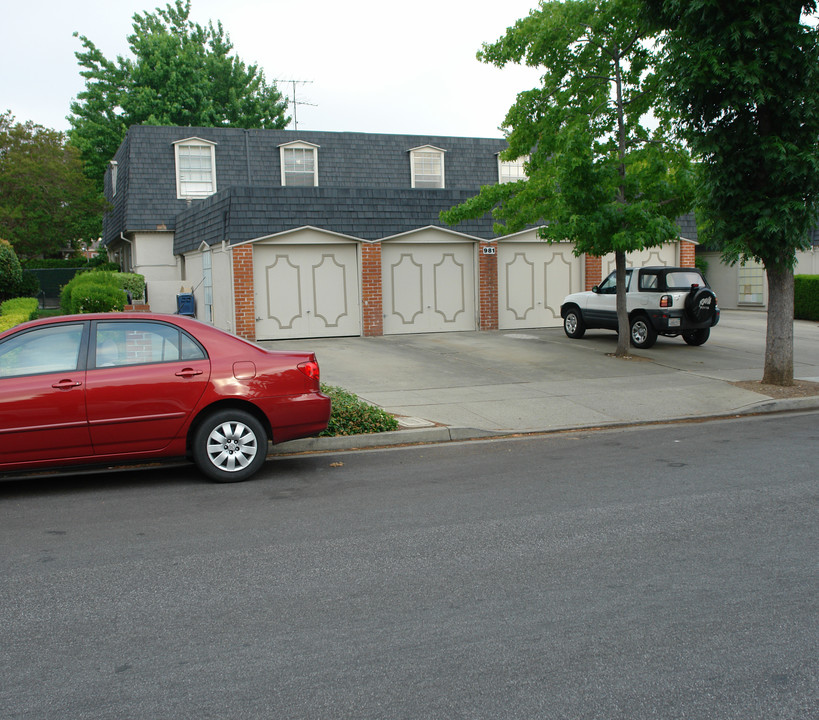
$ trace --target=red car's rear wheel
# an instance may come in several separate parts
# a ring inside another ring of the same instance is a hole
[[[200,470],[211,479],[220,482],[238,482],[249,478],[260,468],[266,459],[268,438],[262,425],[254,416],[244,410],[228,409],[215,412],[204,419],[194,435],[192,450],[193,459]]]

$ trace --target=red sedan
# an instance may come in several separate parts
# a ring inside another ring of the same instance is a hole
[[[56,317],[26,322],[0,334],[0,472],[159,458],[189,457],[207,477],[223,483],[247,479],[264,464],[269,441],[276,443],[317,434],[327,427],[331,400],[319,390],[319,367],[313,352],[271,351],[185,316],[132,313],[105,313]]]

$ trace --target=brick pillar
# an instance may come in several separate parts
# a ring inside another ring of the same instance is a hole
[[[696,245],[692,242],[681,238],[679,244],[680,266],[683,267],[695,267],[695,251]]]
[[[235,321],[235,333],[239,336],[249,340],[255,340],[255,310],[253,264],[253,252],[252,245],[248,244],[232,248],[232,256],[234,291]]]
[[[383,322],[381,256],[381,242],[374,243],[361,243],[362,282],[362,314],[363,326],[362,330],[364,336],[378,336],[383,335]]]
[[[479,245],[479,299],[480,307],[479,330],[498,330],[498,283],[497,244],[485,241],[481,241]],[[486,248],[490,249],[491,254],[484,253]]]
[[[588,291],[592,289],[595,285],[599,285],[602,280],[602,257],[596,257],[585,254],[585,290]]]

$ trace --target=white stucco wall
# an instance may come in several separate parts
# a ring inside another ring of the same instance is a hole
[[[173,242],[174,234],[170,232],[137,232],[131,236],[131,259],[133,271],[145,276],[149,303],[153,312],[170,313],[176,312],[176,295],[180,290],[182,279],[181,260],[173,254]]]
[[[706,274],[708,282],[715,291],[721,308],[730,309],[767,309],[768,297],[767,279],[763,270],[762,277],[763,290],[761,303],[749,302],[744,302],[739,281],[740,265],[731,266],[722,262],[720,252],[704,252],[697,255],[708,262],[708,268]],[[811,250],[797,253],[797,264],[795,268],[795,274],[819,274],[819,247]]]
[[[193,292],[196,306],[196,318],[230,332],[234,332],[234,307],[232,290],[233,284],[231,254],[228,246],[216,245],[210,247],[212,284],[212,305],[210,309],[206,305],[204,267],[203,259],[206,249],[202,248],[185,254],[183,287],[185,292]]]

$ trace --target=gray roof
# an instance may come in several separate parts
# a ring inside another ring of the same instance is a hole
[[[446,227],[438,218],[439,212],[467,200],[475,194],[475,190],[422,190],[382,188],[305,188],[235,187],[218,193],[177,217],[174,252],[178,254],[198,248],[203,241],[209,245],[223,241],[234,244],[307,226],[311,226],[365,240],[378,240],[430,225]],[[484,239],[494,238],[492,218],[463,221],[452,230]]]
[[[497,154],[508,146],[504,139],[259,129],[145,126],[131,126],[114,159],[118,166],[116,195],[111,196],[111,172],[106,177],[106,192],[114,208],[104,217],[103,242],[108,244],[125,232],[174,231],[174,253],[225,240],[233,244],[309,225],[367,240],[376,240],[430,225],[442,225],[437,215],[475,195],[482,186],[498,182]],[[205,199],[177,200],[174,143],[194,136],[215,143],[217,193]],[[282,187],[279,145],[297,140],[318,145],[318,187]],[[445,189],[424,190],[411,188],[409,150],[429,144],[445,150]],[[492,218],[487,217],[460,223],[453,230],[485,239],[494,238]],[[698,236],[693,213],[678,219],[682,237],[696,241]]]
[[[291,205],[293,217],[310,215],[316,225],[349,227],[357,233],[362,225],[351,226],[352,213],[359,212],[366,216],[368,236],[386,236],[405,226],[408,206],[419,212],[412,227],[436,223],[438,210],[448,208],[476,193],[482,185],[498,182],[497,154],[507,146],[504,139],[461,138],[424,135],[403,135],[224,128],[131,126],[114,159],[118,162],[117,194],[112,199],[113,209],[105,218],[103,237],[105,243],[128,231],[175,230],[178,216],[196,208],[208,214],[214,204],[222,204],[226,190],[240,204],[233,210],[241,215],[253,209],[276,214],[272,227],[279,227],[278,218]],[[202,200],[177,200],[174,143],[194,136],[214,143],[218,195]],[[280,145],[298,140],[318,145],[318,188],[281,187]],[[408,150],[429,144],[445,150],[445,190],[412,190]],[[393,209],[399,223],[393,223],[387,210],[389,196],[403,205]],[[313,201],[323,214],[320,222],[308,207]],[[366,207],[343,207],[340,198]],[[254,192],[259,190],[267,200],[261,204]],[[343,217],[331,216],[337,210]],[[372,212],[378,206],[383,213]]]
[[[696,222],[694,213],[688,213],[677,219],[677,224],[680,229],[680,236],[685,239],[696,242],[698,242],[698,235]]]

